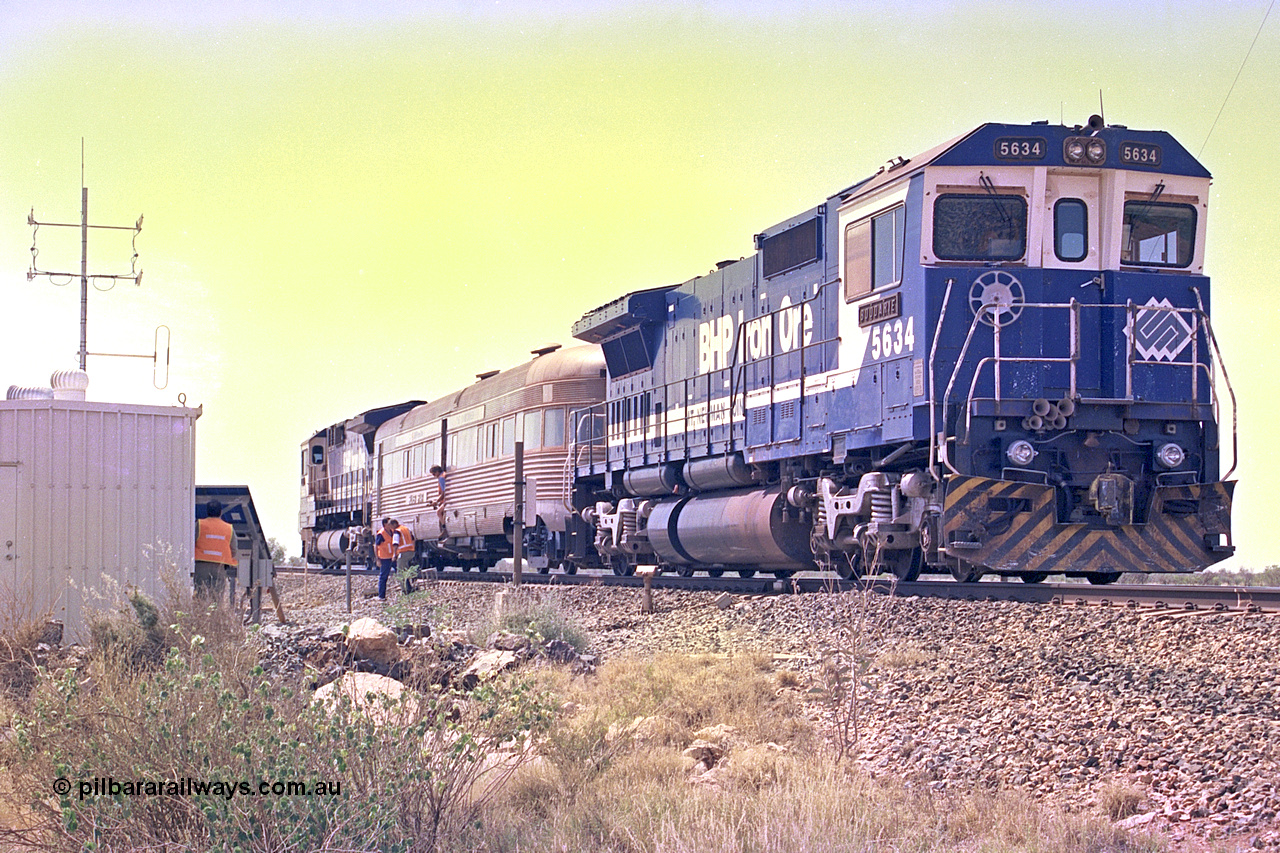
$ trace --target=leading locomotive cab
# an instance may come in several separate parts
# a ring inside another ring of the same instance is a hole
[[[1218,482],[1217,408],[1229,395],[1209,320],[1209,281],[1202,275],[1209,173],[1167,134],[1104,126],[1096,117],[1084,128],[988,125],[912,160],[897,159],[869,179],[757,237],[757,254],[677,286],[632,294],[583,317],[573,333],[609,348],[625,340],[653,342],[653,350],[620,373],[610,359],[607,477],[612,489],[584,509],[598,528],[597,547],[623,567],[653,559],[684,571],[765,568],[783,574],[815,564],[847,576],[884,569],[911,580],[923,570],[950,571],[963,580],[991,571],[1036,581],[1055,571],[1106,583],[1125,571],[1190,571],[1229,555],[1231,482]],[[796,529],[806,531],[807,547],[796,554]]]

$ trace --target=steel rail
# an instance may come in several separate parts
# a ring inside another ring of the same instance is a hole
[[[926,580],[907,583],[882,576],[849,581],[833,577],[806,576],[778,579],[769,574],[747,578],[727,575],[719,578],[662,574],[652,579],[653,588],[697,592],[716,592],[743,595],[810,594],[868,589],[882,594],[976,602],[1001,601],[1079,606],[1099,606],[1156,611],[1211,612],[1257,612],[1280,613],[1280,587],[1175,585],[1159,583],[1095,585],[1077,582],[1027,584],[1019,581],[982,581],[964,584],[950,580]],[[522,572],[522,584],[554,586],[602,586],[639,589],[644,586],[641,577],[589,572],[574,574]],[[429,571],[419,582],[511,583],[510,571],[434,571]],[[291,574],[322,571],[292,567],[277,567],[277,572]],[[374,577],[375,573],[356,570],[356,576]]]

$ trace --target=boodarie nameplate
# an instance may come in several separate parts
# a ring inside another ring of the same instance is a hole
[[[901,293],[894,293],[875,301],[863,304],[858,307],[858,321],[860,327],[866,327],[887,320],[896,318],[901,316]]]

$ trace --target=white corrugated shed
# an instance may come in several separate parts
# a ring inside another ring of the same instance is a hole
[[[103,596],[135,586],[154,600],[163,597],[166,574],[188,585],[193,565],[195,429],[199,408],[141,406],[60,399],[13,399],[0,402],[0,544],[3,548],[0,594],[13,613],[38,617],[46,613],[64,623],[68,640],[86,640],[84,607],[110,607]]]

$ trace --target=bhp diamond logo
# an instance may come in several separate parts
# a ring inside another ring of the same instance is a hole
[[[1143,309],[1139,309],[1126,333],[1133,339],[1136,350],[1143,360],[1174,361],[1192,340],[1193,330],[1183,314],[1170,310],[1174,307],[1168,299],[1151,297]]]

